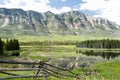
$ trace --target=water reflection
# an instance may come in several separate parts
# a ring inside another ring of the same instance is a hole
[[[120,53],[110,52],[95,52],[92,50],[88,51],[83,51],[85,52],[81,51],[76,51],[76,53],[80,53],[84,54],[88,56],[100,56],[104,59],[113,59],[119,56],[120,54]]]

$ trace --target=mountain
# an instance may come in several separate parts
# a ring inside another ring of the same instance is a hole
[[[59,14],[55,14],[49,11],[44,13],[40,13],[33,11],[25,11],[21,9],[12,9],[0,8],[0,32],[1,36],[8,35],[27,35],[25,34],[34,35],[40,35],[57,34],[62,34],[79,35],[93,35],[94,37],[95,33],[97,35],[106,35],[119,36],[120,28],[120,26],[114,23],[109,21],[109,20],[102,18],[95,18],[93,17],[80,12],[81,11],[73,11],[65,13]]]

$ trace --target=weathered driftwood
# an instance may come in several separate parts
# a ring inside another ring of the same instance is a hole
[[[35,62],[25,61],[20,61],[8,60],[0,60],[0,63],[5,64],[32,64],[36,65],[37,64],[41,64],[39,62]]]
[[[44,75],[41,76],[41,75],[38,75],[38,76],[29,75],[29,76],[9,76],[9,77],[0,78],[0,80],[6,80],[6,79],[14,79],[14,78],[39,78],[39,77],[42,78],[42,77],[46,77],[47,75],[44,76]],[[49,76],[49,75],[48,76]]]
[[[0,71],[29,71],[38,70],[40,68],[0,68]]]
[[[66,78],[70,77],[78,79],[80,79],[80,77],[76,74],[67,69],[60,68],[50,64],[43,62],[44,61],[36,62],[22,61],[17,62],[19,61],[14,61],[10,60],[12,61],[4,60],[5,61],[1,60],[0,59],[0,63],[5,64],[23,64],[32,65],[30,64],[35,65],[39,66],[36,68],[35,67],[31,68],[0,68],[0,72],[4,74],[6,74],[13,75],[13,76],[2,78],[0,78],[0,80],[8,79],[17,78],[32,78],[41,77],[45,77],[45,78],[49,76],[52,76],[60,78]],[[32,71],[30,70],[36,71],[36,73],[30,76],[31,75],[25,76],[19,75],[7,72],[4,71]],[[56,72],[59,71],[61,72]],[[55,71],[56,70],[58,71]]]
[[[19,76],[19,75],[13,73],[2,71],[0,71],[0,73],[7,74],[8,75]]]

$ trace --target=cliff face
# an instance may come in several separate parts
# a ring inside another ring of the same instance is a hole
[[[97,33],[98,32],[102,34],[104,32],[109,32],[113,33],[114,31],[118,31],[119,33],[120,27],[114,23],[109,21],[106,19],[100,18],[96,18],[86,15],[85,14],[78,11],[73,11],[61,14],[54,14],[50,12],[49,11],[44,13],[40,13],[33,11],[25,11],[21,9],[12,9],[0,8],[0,33],[13,34],[32,34],[36,35],[43,34],[50,34],[54,33],[61,34],[75,34],[77,35],[86,33],[87,34],[96,32],[94,33]]]

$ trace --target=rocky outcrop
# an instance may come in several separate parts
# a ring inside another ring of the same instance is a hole
[[[84,34],[97,32],[102,33],[107,31],[109,34],[109,32],[114,33],[112,32],[117,31],[119,32],[120,28],[117,24],[114,23],[109,21],[109,20],[101,18],[95,18],[91,16],[89,16],[85,14],[78,11],[73,11],[61,14],[55,14],[51,12],[40,13],[33,11],[25,11],[21,9],[12,9],[0,8],[0,32],[2,33],[19,34],[33,34],[31,35],[50,34],[54,33],[61,34],[73,34],[78,35],[82,33]],[[117,34],[116,32],[115,34]]]

